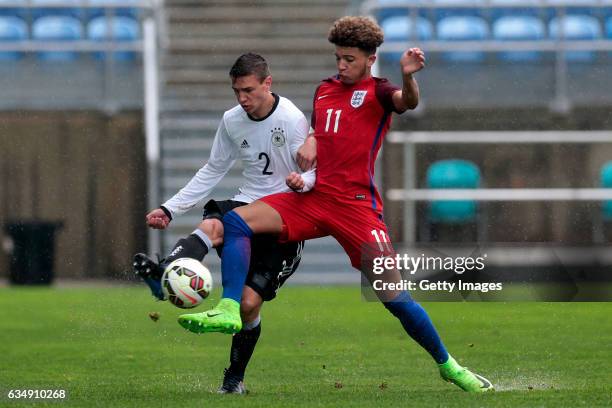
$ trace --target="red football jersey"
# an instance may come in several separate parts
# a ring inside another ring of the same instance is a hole
[[[348,200],[357,205],[369,206],[382,215],[382,201],[374,183],[375,162],[383,139],[390,125],[391,113],[395,110],[392,100],[393,93],[401,88],[391,84],[387,79],[370,77],[352,85],[346,85],[335,78],[329,78],[321,82],[315,93],[313,103],[312,125],[317,142],[317,177],[315,187],[317,191],[333,195],[343,201]]]

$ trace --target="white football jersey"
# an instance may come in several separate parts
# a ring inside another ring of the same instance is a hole
[[[305,183],[304,192],[311,189],[315,181],[315,171],[301,172],[296,162],[296,152],[303,143],[309,132],[310,127],[303,113],[289,99],[275,95],[275,104],[269,115],[259,120],[251,118],[239,105],[225,112],[216,133],[209,160],[179,192],[162,205],[174,215],[180,215],[192,208],[211,193],[213,189],[230,169],[239,157],[244,163],[244,183],[232,200],[249,203],[270,194],[291,191],[284,181],[291,171],[301,173]]]

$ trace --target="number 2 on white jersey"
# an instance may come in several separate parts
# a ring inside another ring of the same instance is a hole
[[[342,110],[336,110],[335,113],[335,122],[333,130],[334,134],[338,132],[339,121]],[[334,110],[332,109],[327,109],[327,118],[326,122],[325,131],[327,132],[329,131],[330,123]]]

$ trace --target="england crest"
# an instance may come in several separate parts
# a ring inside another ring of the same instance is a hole
[[[355,108],[356,108],[360,107],[363,103],[364,102],[367,91],[363,90],[355,90],[353,94],[351,100],[351,106]]]

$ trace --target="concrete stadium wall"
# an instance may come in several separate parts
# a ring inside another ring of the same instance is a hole
[[[36,112],[17,111],[0,113],[0,226],[11,221],[26,220],[59,221],[64,225],[57,235],[54,265],[55,276],[75,278],[131,276],[130,265],[132,252],[146,248],[146,232],[142,221],[146,210],[146,166],[142,117],[142,112],[123,113],[110,117],[97,112]],[[6,251],[0,250],[0,276],[9,276],[9,259]]]

